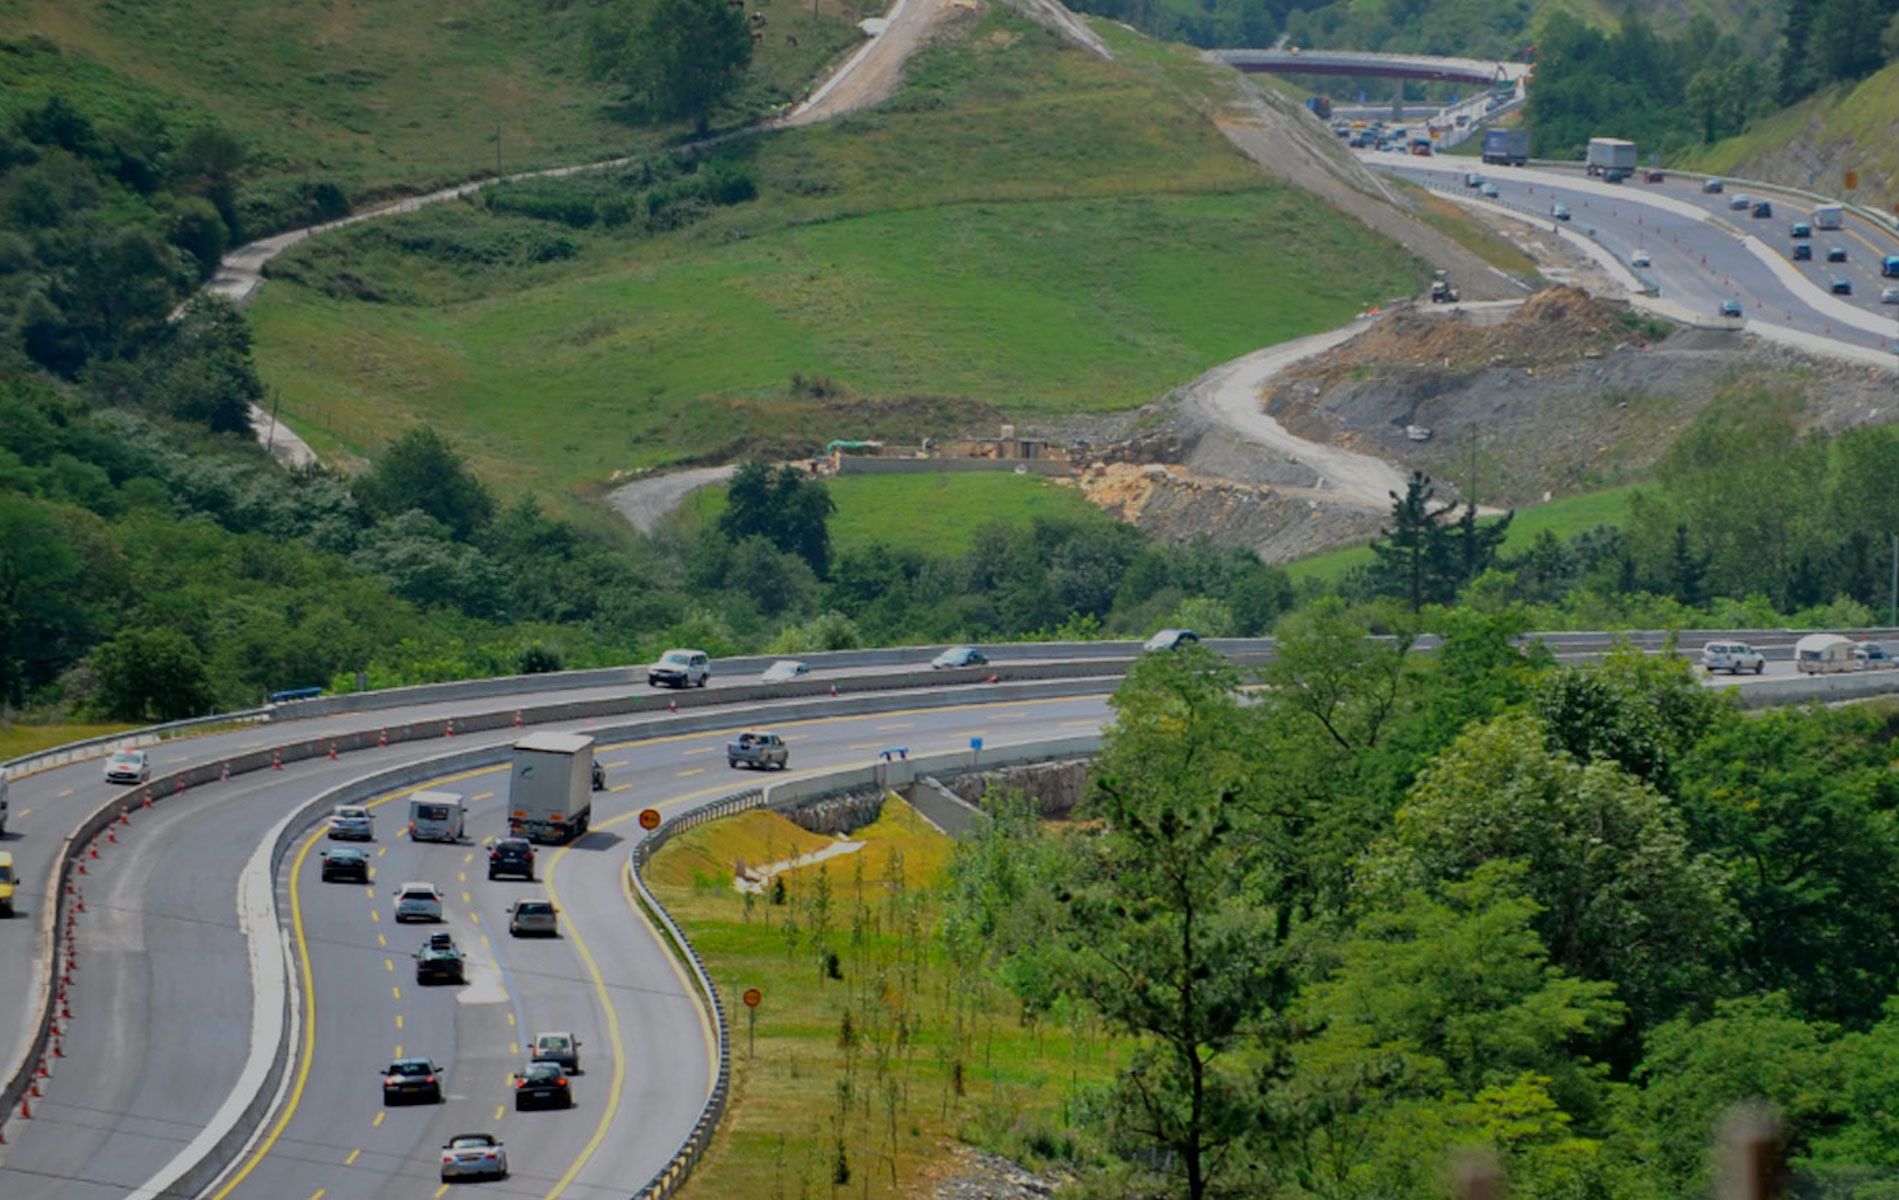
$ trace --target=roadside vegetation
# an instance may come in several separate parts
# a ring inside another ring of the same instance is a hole
[[[873,113],[727,145],[698,162],[655,161],[624,172],[491,190],[470,204],[405,216],[296,248],[282,260],[254,310],[261,368],[293,422],[323,454],[370,458],[391,429],[424,420],[452,435],[505,497],[530,489],[585,498],[616,469],[813,450],[832,438],[956,432],[1010,415],[1048,416],[1131,407],[1239,352],[1335,324],[1369,302],[1416,290],[1420,266],[1400,250],[1257,171],[1173,87],[1063,45],[1053,34],[998,7],[963,17],[911,64],[904,90]]]
[[[1025,1159],[1064,1153],[1072,1145],[1073,1089],[1080,1082],[1099,1083],[1125,1062],[1127,1046],[1073,1008],[1031,1014],[983,968],[975,930],[959,926],[944,880],[957,846],[892,795],[876,821],[850,834],[863,848],[820,863],[779,870],[752,893],[734,890],[735,871],[756,872],[833,843],[773,813],[754,812],[692,830],[662,849],[647,871],[648,880],[700,952],[725,999],[733,1030],[733,1100],[713,1146],[681,1194],[690,1197],[907,1196],[955,1142],[983,1145]],[[754,1039],[741,995],[754,986],[762,992]]]

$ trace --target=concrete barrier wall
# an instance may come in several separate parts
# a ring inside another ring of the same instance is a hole
[[[1067,476],[1073,473],[1073,463],[1055,459],[992,459],[947,457],[924,459],[846,455],[842,458],[839,470],[840,475],[942,474],[956,473],[995,472],[1013,473],[1017,471],[1042,476]]]

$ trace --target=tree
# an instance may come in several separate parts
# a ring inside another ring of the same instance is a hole
[[[16,496],[0,496],[0,704],[17,705],[23,700],[28,687],[41,683],[52,673],[46,665],[60,661],[62,646],[74,625],[83,619],[83,608],[75,601],[83,575],[74,540],[46,508]]]
[[[430,426],[418,426],[392,441],[356,485],[358,499],[372,514],[385,519],[415,509],[447,527],[456,540],[466,541],[491,520],[495,509],[494,500],[453,447]]]
[[[1391,526],[1380,530],[1380,539],[1371,545],[1377,561],[1371,572],[1378,594],[1402,597],[1414,613],[1433,597],[1433,577],[1438,573],[1441,545],[1438,535],[1439,521],[1456,507],[1449,503],[1434,507],[1435,487],[1422,471],[1413,471],[1403,497],[1391,492],[1393,505]]]
[[[172,628],[129,626],[97,649],[92,660],[100,681],[100,700],[109,716],[130,721],[172,721],[200,715],[212,709],[214,698],[205,664],[198,647],[183,634]]]
[[[1227,667],[1207,651],[1196,648],[1137,662],[1114,698],[1117,721],[1106,738],[1085,810],[1093,825],[1072,840],[1059,888],[1062,985],[1121,1030],[1141,1040],[1113,1089],[1121,1133],[1131,1144],[1169,1152],[1177,1163],[1189,1200],[1208,1196],[1233,1165],[1234,1149],[1256,1121],[1249,1069],[1226,1060],[1248,1034],[1261,1031],[1286,993],[1273,983],[1283,964],[1273,936],[1275,897],[1245,894],[1258,862],[1244,804],[1255,775],[1254,746]]]
[[[703,131],[713,110],[739,82],[751,59],[753,44],[741,10],[720,0],[657,0],[640,24],[631,5],[619,4],[600,9],[588,29],[590,59],[597,74],[619,79],[663,116],[689,119]]]
[[[742,464],[727,487],[728,504],[717,523],[718,531],[735,544],[751,537],[761,537],[778,549],[802,557],[820,579],[828,574],[830,563],[829,518],[836,508],[824,483],[789,465],[774,470],[769,464],[755,460]]]

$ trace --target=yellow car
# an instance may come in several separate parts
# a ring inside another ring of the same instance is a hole
[[[10,852],[0,850],[0,914],[9,917],[14,916],[14,894],[16,887],[13,858]]]

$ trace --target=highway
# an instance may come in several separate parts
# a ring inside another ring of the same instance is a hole
[[[587,1199],[623,1196],[661,1165],[695,1120],[710,1080],[706,1027],[689,985],[625,895],[628,821],[645,806],[673,813],[762,779],[726,768],[720,751],[728,731],[677,732],[678,718],[654,713],[651,735],[601,748],[609,790],[598,795],[594,831],[569,849],[542,848],[537,883],[486,880],[481,842],[501,831],[506,768],[490,767],[418,785],[459,792],[471,806],[471,841],[461,846],[415,845],[398,836],[410,787],[381,796],[372,886],[319,881],[320,831],[291,844],[278,889],[306,1018],[285,1097],[213,1198],[416,1196],[434,1183],[436,1150],[452,1133],[493,1130],[507,1141],[515,1177],[495,1194]],[[253,1014],[246,939],[238,916],[240,873],[277,822],[315,795],[348,780],[453,749],[510,743],[519,731],[507,728],[315,758],[210,784],[136,813],[88,867],[64,1049],[31,1120],[10,1119],[0,1157],[0,1194],[11,1200],[124,1197],[172,1160],[227,1099],[244,1068]],[[973,735],[993,746],[1091,731],[1107,717],[1104,695],[1005,701],[978,685],[967,703],[912,708],[916,694],[890,693],[885,713],[772,721],[794,750],[791,774],[868,762],[879,748],[900,744],[917,754],[963,747]],[[155,769],[211,761],[248,745],[386,724],[424,712],[430,719],[626,688],[626,684],[492,699],[451,701],[218,733],[159,747]],[[52,844],[106,795],[90,762],[15,780],[15,806],[25,819],[11,848],[50,858]],[[394,924],[392,887],[408,879],[429,879],[447,894],[447,926],[471,957],[471,979],[462,987],[417,987],[410,956],[432,927]],[[585,1042],[574,1111],[514,1114],[506,1077],[524,1061],[521,1046],[536,1030],[568,1030]],[[428,1054],[448,1069],[444,1105],[384,1108],[377,1076],[391,1056]],[[506,903],[520,895],[547,895],[563,909],[564,937],[530,942],[505,935]],[[31,1010],[31,919],[2,923],[9,1005]],[[1551,648],[1566,660],[1600,653],[1602,635],[1555,635]],[[1765,633],[1755,639],[1774,658],[1765,679],[1786,678],[1792,637]],[[539,727],[585,729],[599,720]]]
[[[1637,250],[1646,250],[1653,266],[1635,273],[1658,286],[1660,296],[1710,324],[1717,324],[1722,300],[1741,302],[1746,319],[1869,349],[1889,350],[1899,343],[1899,305],[1881,305],[1879,289],[1899,282],[1879,279],[1879,255],[1899,253],[1899,238],[1855,217],[1846,231],[1814,234],[1815,262],[1791,261],[1790,222],[1810,219],[1812,204],[1776,192],[1772,220],[1756,220],[1725,206],[1736,190],[1704,196],[1697,181],[1677,178],[1656,186],[1637,182],[1610,184],[1573,172],[1531,168],[1487,167],[1473,160],[1448,157],[1423,158],[1370,151],[1362,156],[1371,164],[1414,181],[1475,197],[1460,181],[1465,172],[1478,172],[1499,189],[1495,202],[1553,227],[1552,206],[1564,203],[1573,215],[1566,227],[1579,234],[1589,233],[1626,268]],[[1852,296],[1832,296],[1824,290],[1834,275],[1844,275],[1853,284]],[[1848,248],[1845,264],[1825,263],[1826,248],[1835,244]],[[1758,253],[1744,238],[1756,239]]]

